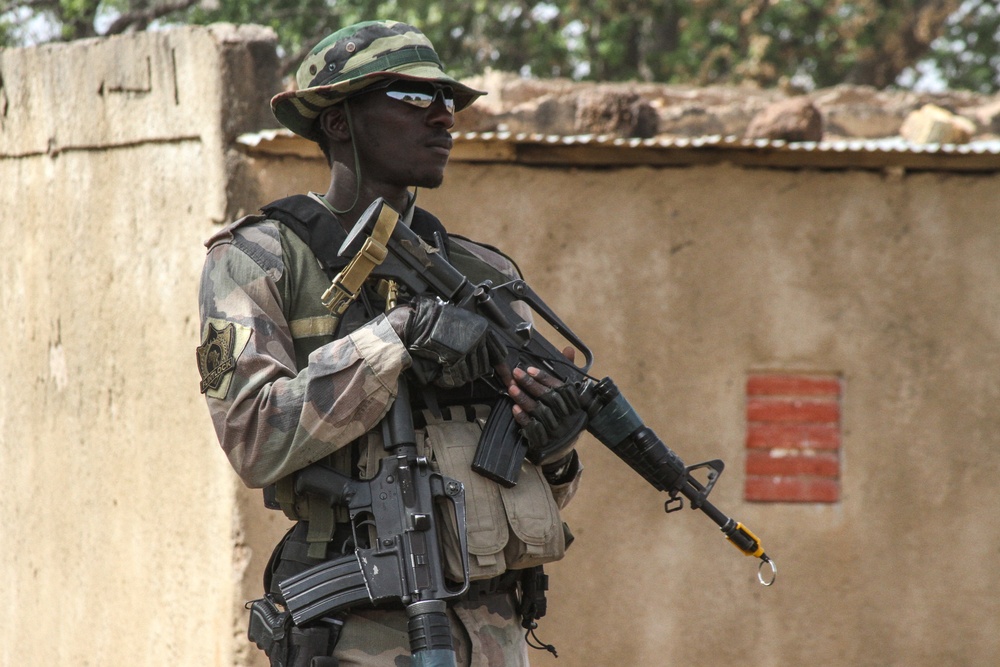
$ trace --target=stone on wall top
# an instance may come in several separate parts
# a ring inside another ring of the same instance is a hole
[[[469,81],[474,86],[490,93],[457,117],[458,132],[501,132],[567,135],[612,134],[622,137],[661,138],[708,136],[712,135],[804,141],[889,138],[899,136],[907,117],[930,103],[966,120],[971,129],[966,140],[994,140],[1000,138],[1000,97],[957,91],[933,94],[877,89],[865,86],[844,85],[808,92],[724,86],[699,87],[642,83],[578,83],[563,79],[549,80],[523,79],[514,74],[488,72]]]

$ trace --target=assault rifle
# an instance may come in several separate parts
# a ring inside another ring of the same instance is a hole
[[[370,262],[365,274],[402,284],[413,294],[431,294],[483,316],[508,350],[508,367],[535,366],[578,388],[582,405],[587,406],[586,429],[655,488],[669,495],[664,507],[668,513],[683,509],[685,497],[693,509],[700,510],[717,524],[727,539],[744,554],[759,558],[758,579],[764,586],[772,584],[776,575],[775,564],[766,554],[758,537],[707,500],[725,465],[720,459],[687,466],[645,423],[608,376],[599,381],[587,374],[593,362],[593,353],[523,280],[517,279],[496,285],[486,281],[474,285],[444,257],[444,238],[433,247],[404,225],[396,223],[400,215],[379,198],[368,207],[344,241],[339,255],[354,258],[351,263]],[[479,473],[508,486],[514,485],[527,449],[523,438],[514,440],[519,444],[498,449],[496,445],[512,439],[484,438],[471,467]],[[566,359],[559,349],[537,331],[532,322],[517,313],[516,304],[523,304],[584,355],[580,367]],[[344,311],[354,296],[341,279],[351,268],[350,264],[334,281],[324,300],[333,314]],[[511,411],[497,407],[492,412],[502,419]],[[770,566],[770,580],[764,581],[763,565]],[[702,470],[706,481],[700,481],[692,473]]]
[[[469,587],[464,488],[461,482],[431,471],[427,460],[417,454],[407,383],[401,377],[396,397],[382,425],[385,448],[389,455],[381,459],[377,474],[370,480],[356,480],[316,463],[296,473],[295,492],[317,495],[349,510],[356,548],[354,552],[316,566],[278,583],[292,620],[298,626],[362,602],[404,604],[407,612],[410,645],[414,666],[454,667],[455,661],[449,621],[446,615],[446,600],[462,595]],[[446,580],[435,506],[450,503],[458,527],[464,582],[452,584]]]
[[[374,479],[360,482],[316,463],[296,473],[295,491],[317,495],[349,509],[357,546],[355,552],[316,566],[278,583],[289,614],[298,627],[361,602],[403,602],[408,612],[413,666],[453,666],[455,662],[445,601],[462,595],[469,587],[464,492],[461,483],[431,471],[427,461],[417,456],[406,381],[401,379],[398,394],[382,426],[387,455]],[[473,284],[444,257],[444,238],[433,247],[398,221],[399,215],[379,198],[363,214],[342,245],[339,255],[354,258],[336,278],[322,300],[335,318],[344,314],[366,280],[376,276],[413,294],[431,294],[483,316],[508,350],[508,367],[536,366],[576,387],[586,410],[579,423],[655,488],[668,494],[664,509],[669,513],[683,508],[685,498],[719,525],[728,540],[746,555],[761,558],[757,576],[763,585],[773,584],[776,568],[751,530],[719,511],[707,498],[725,465],[718,459],[689,467],[648,428],[609,377],[599,381],[588,375],[594,354],[522,279],[496,285],[489,281]],[[495,407],[484,430],[498,437],[483,437],[471,468],[505,486],[514,486],[528,449],[523,438],[501,437],[504,430],[515,428],[508,399]],[[457,524],[465,581],[451,586],[445,578],[434,506],[445,501],[451,504]],[[584,355],[584,364],[577,366],[536,330],[531,320],[518,314],[516,304],[523,304]],[[771,581],[765,581],[761,573],[765,563],[771,567]],[[707,469],[705,484],[691,473]],[[390,302],[393,289],[385,291]]]

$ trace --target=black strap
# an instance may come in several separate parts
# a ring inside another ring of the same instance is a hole
[[[325,272],[332,276],[349,262],[349,258],[339,258],[337,253],[346,237],[346,233],[335,217],[319,202],[306,195],[295,195],[269,203],[261,209],[267,217],[278,221],[295,233],[313,251]]]
[[[268,218],[276,220],[296,234],[312,251],[331,280],[352,258],[338,256],[338,252],[348,234],[338,220],[328,209],[315,199],[307,195],[294,195],[289,197],[272,202],[261,209]],[[412,219],[411,229],[430,244],[435,245],[435,234],[445,239],[448,233],[438,218],[417,206]]]

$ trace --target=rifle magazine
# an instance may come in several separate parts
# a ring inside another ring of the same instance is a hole
[[[355,554],[350,554],[318,565],[282,581],[278,585],[295,625],[301,626],[323,616],[348,608],[361,602],[371,602],[363,571]]]
[[[513,400],[503,395],[494,406],[484,426],[471,467],[477,473],[508,488],[515,486],[527,451],[527,443],[521,434],[512,412]]]

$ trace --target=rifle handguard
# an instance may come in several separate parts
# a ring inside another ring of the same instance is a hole
[[[597,395],[591,409],[597,408],[589,419],[588,431],[658,490],[674,494],[686,478],[687,467],[674,452],[664,445],[652,430],[646,427],[637,413],[609,378],[605,378],[594,388]]]

